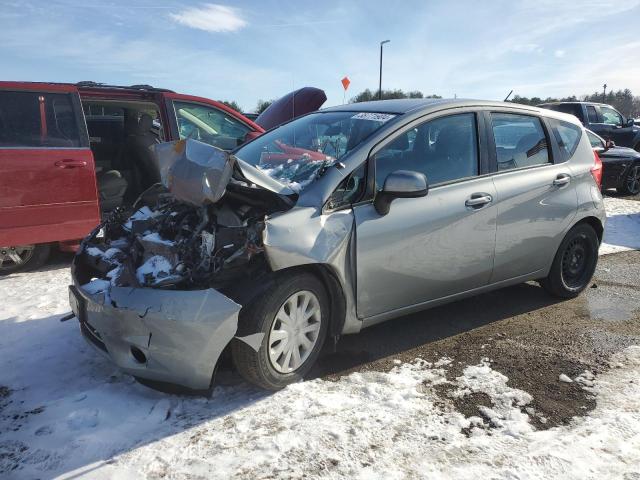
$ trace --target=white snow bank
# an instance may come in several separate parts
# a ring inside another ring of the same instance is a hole
[[[0,478],[160,478],[343,478],[559,478],[620,478],[637,470],[640,460],[640,348],[632,348],[613,360],[617,368],[596,378],[586,371],[575,380],[597,395],[597,409],[567,426],[536,432],[530,422],[530,394],[510,386],[507,377],[491,368],[490,360],[464,368],[461,378],[446,380],[450,358],[432,364],[422,361],[397,366],[390,372],[355,373],[336,382],[318,380],[297,384],[275,394],[264,393],[245,384],[216,388],[212,399],[173,396],[149,390],[121,373],[82,340],[76,321],[58,322],[61,315],[69,311],[67,298],[68,268],[13,276],[0,279],[0,293],[6,301],[0,315],[0,384],[14,391],[0,402]],[[481,408],[482,416],[467,418],[453,409],[451,401],[436,394],[434,386],[450,381],[449,395],[465,396],[482,391],[491,399],[491,406]]]
[[[605,197],[604,199],[607,218],[605,227],[604,238],[599,251],[600,255],[630,250],[640,250],[640,201],[628,200],[611,197]]]

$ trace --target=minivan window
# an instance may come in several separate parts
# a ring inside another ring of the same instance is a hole
[[[603,123],[611,125],[621,126],[623,122],[622,123],[622,118],[620,114],[615,110],[609,107],[601,106],[600,108],[603,119]]]
[[[498,171],[527,167],[550,163],[546,136],[539,118],[526,115],[503,113],[491,113],[491,119],[496,148],[497,166]]]
[[[397,170],[408,170],[424,173],[430,185],[452,181],[478,175],[478,146],[475,113],[466,113],[438,118],[424,123],[402,134],[375,154],[376,174],[376,188],[381,189],[388,174]]]
[[[552,131],[564,158],[564,160],[568,160],[574,153],[578,146],[582,131],[581,127],[571,123],[555,119],[549,118],[547,119]]]
[[[178,125],[178,132],[181,139],[192,138],[225,150],[232,150],[243,143],[246,135],[251,129],[230,115],[216,108],[194,103],[174,101],[175,112]]]
[[[0,147],[80,147],[80,132],[70,95],[55,93],[19,92],[1,91],[0,96]]]
[[[598,115],[596,110],[594,106],[587,106],[587,111],[589,123],[598,123]]]

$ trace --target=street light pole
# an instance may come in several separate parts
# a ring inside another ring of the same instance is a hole
[[[380,42],[380,55],[379,76],[379,90],[378,97],[380,101],[382,98],[382,67],[383,49],[383,45],[390,42],[390,40],[387,40]]]

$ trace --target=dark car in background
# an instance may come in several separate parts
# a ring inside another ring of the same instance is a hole
[[[609,189],[614,188],[620,193],[626,195],[637,195],[640,191],[640,153],[630,148],[617,146],[611,141],[608,142],[590,130],[586,130],[588,138],[593,148],[598,154],[601,159],[603,166],[602,189]]]
[[[634,149],[640,152],[640,126],[636,125],[633,118],[627,118],[610,105],[591,102],[553,102],[539,105],[539,107],[570,114],[576,116],[586,128],[607,140],[613,140],[617,145]]]

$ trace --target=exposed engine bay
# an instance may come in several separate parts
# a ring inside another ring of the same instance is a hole
[[[288,209],[291,203],[281,196],[248,182],[231,177],[234,165],[233,157],[221,151],[195,141],[163,145],[158,155],[163,186],[158,185],[142,196],[134,212],[118,209],[106,217],[103,223],[84,240],[78,259],[83,265],[81,282],[86,290],[93,293],[108,290],[109,286],[184,290],[208,288],[222,289],[230,281],[268,271],[262,238],[265,217],[271,213]]]

